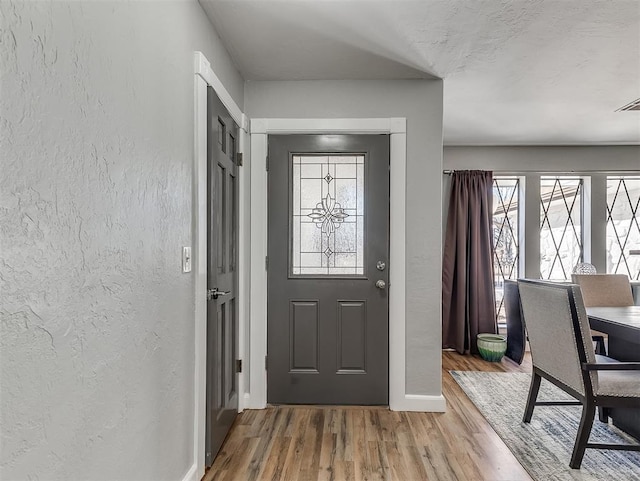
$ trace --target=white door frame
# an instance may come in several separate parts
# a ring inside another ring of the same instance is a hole
[[[194,420],[194,463],[184,479],[200,480],[204,474],[205,460],[206,408],[206,362],[207,306],[206,296],[207,282],[207,87],[211,86],[240,128],[238,147],[239,152],[244,152],[247,139],[247,119],[212,69],[209,62],[201,52],[194,52],[195,87],[194,126],[193,227],[193,261],[195,292],[195,336],[194,357],[195,361]],[[249,176],[243,167],[238,167],[239,192],[238,221],[239,256],[238,263],[239,282],[238,297],[238,359],[244,359],[244,331],[246,312],[244,300],[248,298],[245,270],[247,266],[248,255],[244,240],[247,235],[245,223],[248,212],[244,194],[249,188]],[[241,388],[244,384],[244,374],[240,372],[238,382],[239,411],[242,411],[244,399]]]
[[[363,118],[359,119],[251,119],[251,235],[250,342],[251,359],[250,392],[245,404],[245,408],[262,409],[266,407],[267,397],[267,383],[265,365],[265,358],[267,351],[267,273],[265,267],[268,237],[267,214],[267,174],[266,170],[267,138],[268,134],[332,134],[339,133],[390,134],[390,248],[389,271],[389,405],[391,410],[422,410],[422,405],[418,408],[405,393],[406,362],[405,357],[405,276],[406,195],[406,118]]]

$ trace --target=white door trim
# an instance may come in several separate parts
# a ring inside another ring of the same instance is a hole
[[[207,146],[207,86],[212,87],[235,121],[240,127],[239,151],[244,153],[247,140],[247,119],[212,69],[206,57],[200,52],[194,52],[194,163],[193,186],[193,247],[194,260],[192,264],[194,273],[195,325],[194,367],[195,371],[194,388],[194,463],[189,470],[186,478],[200,479],[204,475],[205,461],[206,406],[206,325],[207,303],[206,299],[207,277]],[[238,331],[239,343],[237,350],[239,359],[244,359],[244,331],[246,312],[244,299],[248,299],[246,270],[248,255],[244,240],[247,236],[245,223],[248,212],[244,194],[249,188],[249,176],[243,167],[239,167],[238,172],[239,191],[238,222],[239,252]],[[239,388],[239,412],[243,409],[244,396]],[[239,373],[238,386],[244,386],[243,373]]]
[[[267,254],[267,174],[266,170],[267,138],[268,134],[299,133],[314,134],[347,133],[390,134],[390,248],[389,271],[389,405],[392,410],[406,409],[405,380],[406,369],[405,352],[405,279],[406,261],[405,257],[406,215],[406,118],[363,118],[359,119],[251,119],[251,128],[251,287],[250,292],[251,300],[250,339],[251,361],[250,392],[244,408],[261,409],[266,408],[267,386],[265,360],[267,349],[267,273],[265,267],[265,258]]]

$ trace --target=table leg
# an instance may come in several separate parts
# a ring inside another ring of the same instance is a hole
[[[610,411],[610,416],[615,426],[639,440],[640,440],[640,410],[636,409],[622,408],[612,408]],[[640,350],[637,344],[629,342],[625,339],[609,335],[609,340],[608,353],[609,357],[622,361],[640,361]]]

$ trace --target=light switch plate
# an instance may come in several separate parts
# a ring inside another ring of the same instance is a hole
[[[186,246],[184,247],[183,248],[183,254],[182,258],[183,270],[184,273],[189,273],[192,269],[192,265],[191,248],[190,246]]]

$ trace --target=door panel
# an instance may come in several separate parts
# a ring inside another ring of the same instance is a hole
[[[389,178],[389,135],[276,135],[269,136],[268,215],[269,236],[268,241],[268,403],[370,404],[388,404],[388,297],[386,287],[388,280]],[[376,281],[382,281],[381,288],[376,287]],[[385,267],[376,268],[381,261]]]
[[[318,303],[315,301],[292,301],[290,304],[290,326],[291,340],[289,357],[291,361],[290,366],[290,371],[301,371],[318,372],[318,330],[319,326],[318,317]]]
[[[237,168],[235,164],[235,151],[238,128],[212,88],[208,88],[208,177],[207,190],[208,194],[207,253],[207,286],[209,291],[215,289],[222,293],[208,298],[207,311],[207,389],[206,412],[206,466],[211,465],[223,442],[237,414],[238,402],[236,363],[237,349],[237,311],[236,307],[237,283],[237,196],[236,182]]]
[[[337,350],[338,354],[337,367],[339,373],[353,373],[357,372],[366,373],[366,301],[338,301],[338,325]]]

